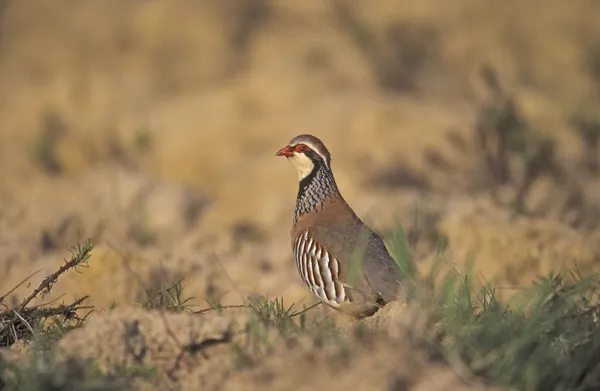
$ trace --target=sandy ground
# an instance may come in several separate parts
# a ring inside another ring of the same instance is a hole
[[[47,300],[62,295],[65,300],[87,294],[98,308],[140,303],[146,291],[185,277],[185,288],[201,308],[210,299],[233,305],[249,295],[282,296],[286,302],[314,303],[294,270],[288,236],[297,188],[296,176],[289,164],[273,154],[299,132],[320,136],[332,153],[334,171],[342,192],[357,213],[376,230],[388,234],[398,218],[406,230],[420,235],[414,251],[419,268],[427,271],[440,239],[449,245],[443,259],[459,269],[471,259],[484,277],[509,288],[531,283],[537,276],[564,268],[594,268],[600,252],[598,150],[600,86],[600,6],[594,1],[541,0],[492,2],[480,0],[401,2],[379,0],[339,3],[335,1],[243,0],[157,2],[119,1],[0,1],[0,287],[10,287],[37,270],[32,286],[61,263],[69,247],[90,237],[96,248],[87,270],[64,277]],[[481,68],[491,65],[528,131],[553,142],[552,159],[541,162],[542,169],[555,163],[561,174],[538,175],[522,199],[524,208],[515,208],[514,200],[525,175],[529,150],[510,152],[511,179],[500,185],[491,184],[476,127],[486,105],[498,108],[499,102],[481,77]],[[23,297],[26,285],[14,295]]]

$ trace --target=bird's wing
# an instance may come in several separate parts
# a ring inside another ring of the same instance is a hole
[[[311,236],[340,262],[340,279],[347,285],[362,291],[370,291],[368,295],[381,294],[386,302],[396,297],[399,286],[400,271],[398,266],[389,253],[384,243],[379,236],[359,220],[336,223],[317,224],[309,229]]]

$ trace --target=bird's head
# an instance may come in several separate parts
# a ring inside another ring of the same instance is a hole
[[[316,169],[324,166],[329,169],[331,158],[330,153],[322,142],[317,138],[311,135],[303,134],[295,137],[290,141],[288,145],[277,151],[276,156],[286,156],[298,173],[299,181],[301,181],[308,176]]]

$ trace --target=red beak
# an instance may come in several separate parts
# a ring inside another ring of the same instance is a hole
[[[291,147],[289,146],[285,146],[287,147],[282,148],[276,152],[276,156],[282,156],[289,157],[293,156],[293,152],[294,153]]]

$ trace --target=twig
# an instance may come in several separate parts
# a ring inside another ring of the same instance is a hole
[[[55,303],[63,297],[65,296],[64,292],[63,294],[61,294],[54,299],[48,302],[42,303],[36,306],[37,307],[44,307],[49,306]]]
[[[107,242],[108,246],[120,256],[124,266],[126,269],[127,273],[131,275],[136,281],[139,286],[141,286],[145,293],[149,296],[151,296],[151,292],[147,289],[144,283],[143,279],[139,274],[134,271],[130,264],[131,254],[127,251],[122,250],[115,244],[108,240]]]
[[[75,268],[90,258],[93,247],[88,240],[83,247],[77,245],[77,248],[71,250],[73,254],[70,260],[65,262],[65,264],[60,267],[58,271],[46,277],[34,292],[23,301],[19,307],[21,311],[41,292],[44,291],[49,292],[53,284],[57,281],[58,277],[71,268]]]
[[[165,314],[165,310],[160,308],[159,313],[160,317],[164,327],[166,331],[169,336],[175,343],[177,345],[178,345],[182,350],[184,345],[179,340],[174,332],[171,328]]]
[[[34,331],[30,324],[16,311],[13,308],[13,312],[23,323],[30,331],[33,336],[34,332]]]
[[[206,313],[211,311],[215,311],[225,309],[230,309],[249,308],[249,306],[247,305],[241,304],[243,305],[233,305],[221,306],[217,308],[211,307],[192,312],[192,314],[201,314]]]
[[[252,308],[248,305],[242,304],[240,305],[231,305],[221,306],[217,308],[211,307],[192,312],[192,314],[198,315],[212,311],[215,311],[225,309],[233,309],[248,308]],[[302,310],[295,312],[290,315],[290,317],[294,317],[306,312],[316,307],[322,303],[318,302]]]
[[[241,292],[238,288],[238,284],[236,284],[227,271],[220,258],[213,252],[212,254],[211,252],[211,257],[215,260],[222,270],[225,276],[229,281],[231,285],[236,292],[240,297],[243,301],[245,299],[244,294],[243,296]]]
[[[41,269],[39,269],[28,276],[20,282],[13,288],[12,289],[2,296],[0,296],[0,303],[9,295],[17,289],[28,280],[41,271]]]
[[[290,317],[294,317],[302,314],[307,312],[323,303],[319,301],[319,302],[316,303],[300,311],[292,313],[290,316]]]
[[[129,265],[129,261],[130,255],[129,253],[121,249],[115,244],[111,241],[110,240],[106,240],[107,245],[118,255],[119,255],[130,273],[132,273],[133,277],[137,280],[137,282],[141,284],[142,278],[134,272],[133,271]]]
[[[14,342],[17,342],[19,339],[16,328],[14,327],[14,323],[11,322],[9,325],[10,332],[11,331],[12,331]]]
[[[48,317],[56,315],[63,315],[73,313],[78,309],[93,309],[93,306],[78,306],[83,302],[90,297],[86,295],[76,300],[72,303],[68,305],[62,304],[58,306],[49,308],[42,308],[42,306],[36,306],[28,309],[29,312],[35,312],[40,317]]]

